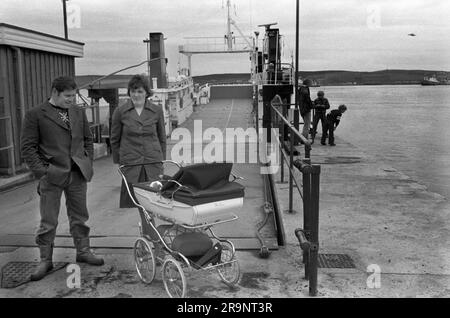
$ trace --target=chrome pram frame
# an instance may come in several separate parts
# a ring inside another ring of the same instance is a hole
[[[120,165],[118,170],[124,182],[129,196],[139,211],[143,224],[139,222],[140,237],[136,239],[134,246],[134,254],[135,266],[139,277],[144,283],[149,284],[154,280],[156,273],[156,267],[157,263],[161,264],[162,279],[167,293],[171,298],[182,298],[186,296],[187,284],[184,269],[188,272],[199,271],[209,271],[216,270],[222,280],[227,286],[232,287],[240,280],[240,269],[234,244],[230,241],[219,237],[213,232],[212,226],[237,220],[238,216],[234,215],[230,218],[214,222],[195,225],[180,224],[176,219],[171,219],[148,210],[142,205],[137,200],[132,194],[129,184],[122,169],[127,167],[169,163],[176,165],[180,170],[182,166],[173,160],[163,160],[143,163]],[[219,260],[208,263],[204,266],[200,266],[188,257],[172,248],[172,242],[178,235],[187,232],[198,232],[206,234],[214,243],[220,243],[222,249]],[[178,187],[172,194],[171,202],[174,200],[174,193],[184,186],[175,180],[165,179],[161,175],[161,181],[177,183]],[[155,227],[155,218],[168,223]],[[242,178],[231,173],[234,181]],[[145,233],[144,228],[149,228],[151,233]]]

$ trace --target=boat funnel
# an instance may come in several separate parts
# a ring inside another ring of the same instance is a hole
[[[150,59],[154,61],[150,61],[150,79],[156,78],[157,82],[155,86],[153,79],[152,82],[152,89],[161,88],[168,88],[167,77],[167,73],[166,69],[167,65],[167,59],[165,56],[164,41],[164,37],[162,33],[149,33],[150,45]]]

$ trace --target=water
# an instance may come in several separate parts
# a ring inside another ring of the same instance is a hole
[[[331,105],[331,109],[337,108],[339,104],[343,103],[347,105],[348,109],[336,131],[336,135],[361,148],[367,153],[382,159],[398,170],[417,180],[428,187],[430,191],[438,193],[448,198],[450,197],[450,86],[391,85],[384,86],[330,86],[311,88],[311,96],[315,98],[318,90],[323,90]]]
[[[342,102],[348,106],[348,110],[344,115],[341,123],[336,131],[336,136],[341,138],[361,148],[367,153],[375,156],[383,160],[395,168],[427,186],[429,190],[450,198],[450,86],[390,85],[384,86],[328,86],[311,88],[311,96],[315,99],[318,90],[323,90],[331,105],[331,109],[337,108]],[[109,111],[106,102],[101,101],[101,114],[102,122],[106,120]]]

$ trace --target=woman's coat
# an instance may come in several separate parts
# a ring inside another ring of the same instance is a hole
[[[147,100],[142,111],[141,115],[138,115],[131,100],[115,109],[112,117],[111,132],[111,145],[113,158],[113,162],[119,164],[133,164],[166,160],[166,136],[163,111],[161,107],[154,104]],[[136,166],[123,169],[128,182],[133,183],[138,182],[141,166]],[[157,179],[158,175],[162,173],[162,165],[145,165],[145,172],[150,179]]]

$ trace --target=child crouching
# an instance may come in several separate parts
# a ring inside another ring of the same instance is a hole
[[[322,146],[326,144],[327,133],[328,134],[329,140],[329,145],[331,146],[335,146],[334,139],[334,131],[337,127],[339,124],[342,115],[347,109],[346,105],[342,104],[338,108],[333,110],[329,113],[327,114],[325,123],[322,135],[321,142]]]

